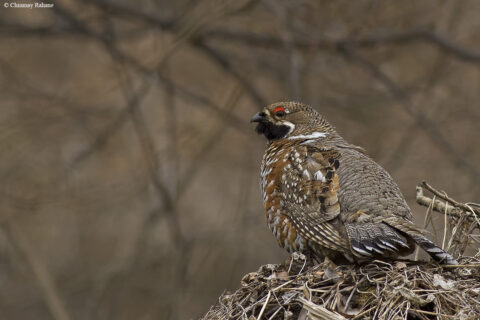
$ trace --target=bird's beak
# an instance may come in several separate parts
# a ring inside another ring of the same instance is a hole
[[[261,122],[265,120],[265,116],[266,116],[264,112],[260,112],[256,113],[251,119],[250,122]]]

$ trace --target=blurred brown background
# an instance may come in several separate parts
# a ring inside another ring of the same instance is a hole
[[[259,165],[266,141],[255,134],[248,119],[265,104],[281,100],[300,100],[318,108],[348,141],[362,146],[395,177],[422,225],[425,209],[415,204],[415,185],[424,178],[461,202],[480,200],[479,134],[480,110],[480,3],[476,1],[359,1],[195,0],[97,1],[56,1],[53,9],[0,8],[0,207],[0,319],[187,319],[200,317],[225,289],[237,289],[242,276],[266,263],[278,263],[287,258],[266,227],[258,183]]]

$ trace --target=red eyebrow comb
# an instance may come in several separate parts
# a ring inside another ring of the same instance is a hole
[[[285,108],[281,106],[280,107],[276,107],[273,111],[275,113],[279,112],[277,111],[281,111],[285,112]]]

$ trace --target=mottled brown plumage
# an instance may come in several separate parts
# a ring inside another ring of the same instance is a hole
[[[396,183],[386,171],[364,153],[363,149],[346,142],[322,116],[309,106],[293,102],[280,102],[268,106],[252,118],[252,122],[257,122],[257,132],[266,136],[269,142],[263,158],[261,172],[261,186],[268,225],[280,245],[290,252],[298,251],[320,259],[326,257],[338,262],[361,262],[377,259],[392,259],[412,253],[416,243],[425,250],[436,260],[442,263],[455,264],[455,260],[425,237],[424,230],[416,227],[412,222],[412,213]]]

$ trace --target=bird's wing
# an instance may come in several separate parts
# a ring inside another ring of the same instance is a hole
[[[285,180],[289,185],[285,187],[286,201],[285,206],[289,217],[296,229],[303,237],[328,248],[343,252],[350,252],[361,259],[365,258],[369,259],[380,256],[394,256],[406,254],[413,248],[406,238],[385,222],[379,221],[364,223],[360,217],[365,213],[361,211],[349,213],[343,213],[340,217],[340,204],[338,198],[340,187],[337,170],[341,164],[341,155],[336,149],[318,147],[306,144],[297,146],[291,154],[290,162],[293,166]],[[295,191],[288,194],[287,190]],[[344,220],[345,215],[350,217]]]
[[[290,154],[290,163],[292,167],[286,174],[283,184],[283,189],[286,211],[295,228],[303,237],[328,248],[343,252],[350,251],[350,246],[345,232],[335,227],[332,222],[340,213],[340,206],[338,202],[337,193],[339,189],[339,180],[336,171],[339,165],[340,154],[332,148],[319,148],[309,145],[298,145]]]
[[[288,191],[286,200],[304,207],[316,208],[315,213],[313,211],[310,215],[317,216],[316,219],[322,219],[326,216],[335,217],[339,215],[340,211],[337,194],[339,190],[339,179],[336,170],[339,166],[340,162],[340,153],[333,149],[328,148],[318,148],[308,145],[301,145],[294,148],[290,155],[290,161],[292,168],[287,173],[286,182],[291,184],[284,189],[291,190],[290,197]]]

